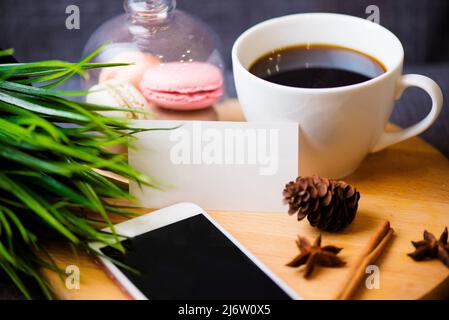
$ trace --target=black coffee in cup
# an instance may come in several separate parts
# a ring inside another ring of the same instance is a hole
[[[264,55],[254,62],[249,71],[253,74],[267,81],[286,86],[302,88],[333,88],[357,84],[370,80],[379,76],[386,72],[386,69],[382,63],[374,58],[360,52],[350,49],[333,45],[311,44],[290,47],[274,50]]]

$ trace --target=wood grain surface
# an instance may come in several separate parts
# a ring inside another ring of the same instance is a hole
[[[369,155],[358,171],[345,180],[358,188],[362,195],[359,212],[354,223],[343,232],[337,234],[323,233],[323,245],[332,244],[344,248],[340,255],[347,261],[347,266],[335,269],[318,268],[310,279],[306,280],[302,276],[303,269],[290,269],[284,265],[298,252],[294,241],[298,235],[314,238],[319,234],[318,230],[310,227],[307,221],[298,223],[295,218],[283,213],[209,212],[217,221],[299,294],[306,299],[332,299],[336,297],[350,268],[383,219],[388,219],[395,230],[395,236],[377,263],[380,269],[380,289],[368,289],[362,286],[354,298],[359,299],[404,299],[447,298],[449,294],[449,269],[437,260],[416,263],[406,255],[414,249],[409,241],[421,239],[423,230],[426,229],[438,236],[449,223],[449,161],[430,145],[418,138],[414,138],[376,154]],[[43,271],[52,285],[57,298],[66,299],[129,299],[126,295],[92,258],[81,253],[74,255],[71,250],[63,245],[54,244],[48,247],[53,256],[60,266],[75,265],[79,266],[81,273],[81,286],[79,290],[67,290],[65,284],[57,275],[49,271]],[[236,100],[229,100],[217,108],[221,120],[240,121],[244,120]],[[281,194],[272,196],[281,198]]]

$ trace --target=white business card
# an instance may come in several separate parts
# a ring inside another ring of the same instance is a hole
[[[206,209],[228,211],[282,212],[286,210],[282,202],[282,191],[286,183],[298,177],[299,133],[298,123],[268,124],[239,122],[160,121],[143,120],[135,122],[137,127],[149,128],[174,129],[150,131],[137,134],[138,141],[134,142],[135,149],[129,149],[129,162],[137,170],[155,178],[164,184],[162,191],[146,187],[141,187],[134,183],[130,183],[130,192],[138,198],[140,205],[150,208],[161,208],[181,202],[193,202]]]

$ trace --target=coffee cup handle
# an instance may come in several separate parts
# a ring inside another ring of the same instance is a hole
[[[421,75],[411,74],[409,75],[405,75],[399,80],[396,97],[396,100],[399,100],[405,90],[410,87],[417,87],[422,89],[428,93],[432,100],[432,107],[430,113],[422,120],[416,124],[410,127],[397,132],[383,132],[379,139],[371,151],[373,153],[380,151],[392,145],[403,141],[420,134],[426,130],[435,122],[442,110],[443,102],[443,96],[442,91],[436,82],[429,78]]]

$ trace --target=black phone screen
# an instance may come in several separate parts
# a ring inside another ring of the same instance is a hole
[[[138,270],[139,273],[117,266],[128,278],[148,299],[155,300],[175,299],[184,300],[215,300],[268,299],[272,300],[291,299],[285,292],[203,215],[201,214],[123,241],[123,244],[127,250],[126,256],[109,246],[101,249],[102,253],[126,265]]]

